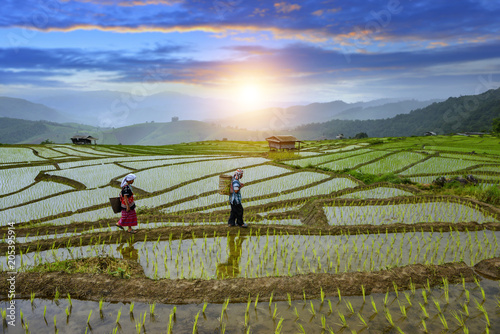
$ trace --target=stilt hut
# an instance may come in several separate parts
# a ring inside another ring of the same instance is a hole
[[[98,138],[95,138],[89,135],[86,136],[82,135],[76,135],[71,138],[73,144],[92,144],[92,140],[94,141],[94,145],[96,145],[96,140],[98,140]]]
[[[297,140],[297,138],[293,136],[289,135],[277,135],[266,138],[266,141],[268,141],[270,150],[292,150],[296,149],[300,150],[300,145],[301,141]],[[296,147],[296,143],[299,143],[297,149]]]

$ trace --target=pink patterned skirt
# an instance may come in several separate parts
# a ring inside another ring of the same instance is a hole
[[[119,225],[124,226],[137,226],[138,224],[136,213],[135,209],[131,210],[128,213],[124,208],[121,212],[121,218],[118,222]]]

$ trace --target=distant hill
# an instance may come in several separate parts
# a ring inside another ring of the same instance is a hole
[[[163,92],[147,96],[115,91],[94,91],[82,92],[70,91],[39,98],[37,101],[62,112],[72,117],[78,117],[81,123],[104,127],[119,127],[146,122],[170,122],[175,115],[182,120],[201,120],[213,117],[220,117],[225,114],[229,114],[231,107],[226,103],[213,99],[206,99],[175,92]]]
[[[399,115],[388,119],[370,120],[332,120],[321,123],[314,123],[298,126],[293,130],[272,130],[262,127],[257,130],[244,130],[248,125],[244,117],[240,120],[238,127],[225,126],[215,122],[189,121],[165,122],[147,122],[123,127],[103,128],[72,123],[63,124],[45,121],[32,121],[8,118],[0,118],[0,143],[38,143],[47,139],[57,143],[69,143],[72,136],[76,134],[88,134],[99,138],[98,144],[159,145],[208,140],[221,140],[225,137],[229,140],[263,140],[268,136],[275,134],[291,134],[302,140],[310,140],[322,138],[333,138],[341,132],[347,137],[352,137],[361,132],[365,132],[371,137],[378,137],[422,135],[428,131],[444,134],[469,131],[487,131],[491,129],[492,118],[500,117],[500,88],[477,95],[456,97]],[[292,110],[291,115],[297,115],[297,119],[304,119],[308,111],[311,115],[327,117],[334,109],[339,110],[349,105],[341,101],[335,101],[330,103],[287,108]],[[276,122],[285,115],[275,114],[269,121]]]
[[[0,101],[0,117],[7,117],[31,120],[46,120],[60,123],[75,122],[101,127],[120,127],[147,122],[170,122],[175,115],[181,120],[194,120],[212,122],[225,126],[242,126],[249,130],[267,130],[278,131],[313,122],[325,122],[335,118],[346,119],[388,118],[400,113],[406,113],[413,109],[425,106],[425,102],[411,101],[398,102],[393,99],[382,99],[365,102],[348,103],[338,100],[330,102],[291,106],[286,108],[274,107],[243,113],[233,107],[232,103],[215,99],[202,98],[174,92],[167,91],[147,96],[135,95],[130,93],[114,91],[75,91],[65,90],[38,96],[31,96],[28,100],[9,98]]]
[[[59,112],[42,104],[37,103],[33,103],[24,99],[5,97],[0,97],[0,117],[14,117],[20,119],[37,121],[40,120],[44,120],[63,123],[76,120],[62,114]]]
[[[335,115],[335,119],[344,120],[358,120],[381,119],[391,118],[400,114],[406,114],[413,110],[423,108],[433,103],[443,101],[441,100],[430,100],[426,101],[410,100],[404,100],[406,101],[401,101],[389,103],[377,106],[361,106],[345,110],[339,114]]]
[[[226,137],[229,140],[242,140],[246,141],[259,140],[264,140],[264,137],[259,132],[245,130],[217,125],[199,121],[176,121],[178,122],[158,123],[145,123],[109,130],[104,132],[104,143],[109,144],[115,144],[120,143],[126,145],[136,144],[137,145],[162,145],[196,141],[213,140],[221,140]]]
[[[70,138],[76,134],[87,134],[99,138],[98,144],[148,145],[163,145],[187,142],[209,140],[221,140],[225,137],[229,140],[242,140],[247,141],[264,140],[264,133],[244,130],[232,127],[226,127],[199,121],[183,121],[163,123],[150,122],[112,129],[104,129],[86,125],[76,124],[61,124],[44,121],[31,121],[8,118],[0,118],[0,143],[11,144],[38,144],[47,139],[56,143],[71,143]]]
[[[245,128],[253,130],[266,129],[280,130],[281,129],[288,129],[313,122],[318,123],[326,122],[335,119],[353,120],[358,119],[381,119],[393,117],[399,114],[409,113],[412,110],[424,107],[439,100],[425,101],[410,100],[400,101],[394,101],[390,99],[382,99],[366,102],[347,103],[339,100],[326,103],[315,103],[302,106],[293,106],[286,108],[269,108],[240,114],[234,118],[222,119],[217,121],[223,125],[244,125]]]
[[[365,132],[371,137],[412,136],[412,135],[421,136],[428,131],[432,131],[438,134],[444,134],[471,131],[490,131],[493,118],[500,117],[500,88],[477,95],[465,96],[450,98],[445,101],[432,104],[424,108],[414,110],[407,114],[398,115],[390,119],[378,120],[334,120],[318,124],[310,124],[297,127],[293,132],[297,137],[304,140],[322,138],[320,137],[334,138],[337,134],[342,133],[348,137],[352,137],[361,132]]]
[[[88,134],[99,137],[100,131],[94,127],[78,124],[63,124],[45,121],[33,121],[9,118],[0,118],[0,143],[15,144],[20,144],[24,143],[29,144],[38,144],[43,141],[48,139],[56,143],[69,143],[71,142],[70,138],[77,133]]]

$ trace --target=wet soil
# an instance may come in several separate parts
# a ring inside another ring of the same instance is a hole
[[[500,280],[500,258],[494,258],[490,259],[484,260],[478,263],[474,266],[474,270],[481,275],[489,279],[498,280]]]
[[[213,303],[222,303],[228,298],[233,302],[246,302],[250,295],[253,301],[258,295],[259,301],[268,301],[272,294],[274,300],[287,300],[289,294],[293,300],[305,298],[319,298],[322,289],[326,296],[337,296],[339,289],[342,296],[362,295],[361,285],[367,295],[373,293],[384,293],[389,290],[403,290],[410,289],[412,283],[417,288],[428,286],[442,285],[443,278],[447,278],[450,283],[462,283],[462,278],[469,283],[478,277],[474,270],[462,262],[439,265],[424,265],[418,264],[373,272],[360,272],[337,274],[311,274],[288,277],[238,278],[212,280],[190,279],[171,280],[167,279],[151,280],[136,270],[128,279],[106,274],[85,274],[81,273],[69,274],[63,271],[46,273],[16,273],[16,298],[29,298],[32,292],[38,298],[53,299],[57,290],[60,296],[65,296],[69,293],[73,299],[92,300],[97,301],[102,298],[110,302],[154,302],[179,304],[208,302]],[[6,300],[10,274],[3,271],[0,275],[0,298]],[[487,268],[495,267],[497,271],[500,258],[478,264]]]

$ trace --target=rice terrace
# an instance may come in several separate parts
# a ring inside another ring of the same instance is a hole
[[[498,247],[500,212],[500,148],[498,136],[450,136],[381,138],[305,141],[299,151],[270,152],[266,142],[205,141],[163,146],[91,145],[48,144],[44,145],[0,145],[1,284],[3,333],[443,333],[500,333],[500,251]],[[112,211],[108,199],[118,195],[122,178],[131,172],[137,176],[133,187],[137,205],[138,232],[133,235],[114,226],[120,216]],[[228,228],[229,206],[227,196],[218,193],[220,174],[232,174],[238,167],[244,170],[243,204],[248,228]],[[13,314],[18,326],[8,326]]]

